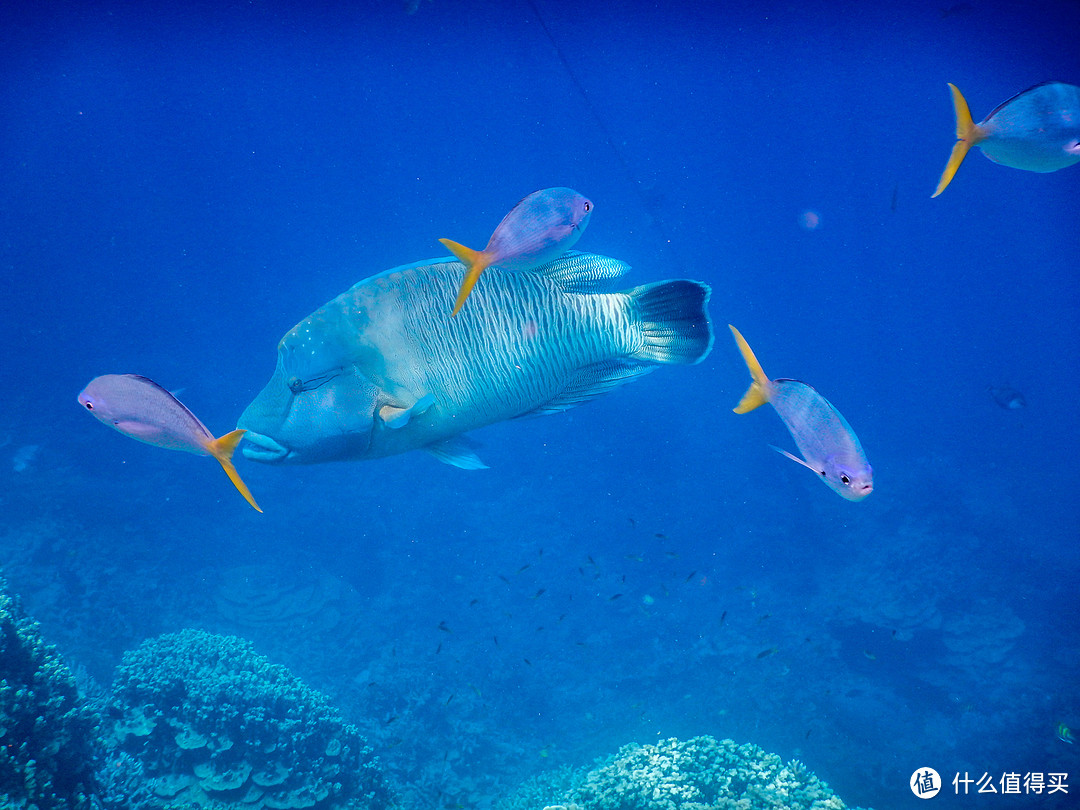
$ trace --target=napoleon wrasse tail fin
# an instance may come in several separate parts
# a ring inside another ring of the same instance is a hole
[[[711,289],[707,284],[691,280],[677,279],[641,285],[625,292],[629,296],[632,315],[638,326],[643,343],[633,356],[634,360],[658,364],[697,364],[710,354],[714,338],[707,310]]]
[[[967,102],[957,87],[949,82],[952,95],[956,120],[956,136],[957,140],[953,147],[950,157],[932,198],[939,196],[950,183],[964,159],[970,148],[985,137],[984,131],[973,122]]]
[[[466,266],[466,274],[461,286],[451,314],[456,315],[461,309],[484,269],[488,268],[490,260],[488,256],[481,251],[474,250],[451,240],[443,238],[438,240],[457,257]]]
[[[242,429],[238,429],[210,441],[207,446],[207,450],[220,464],[236,488],[252,507],[261,513],[262,509],[258,506],[249,490],[240,477],[233,464],[231,458],[238,444],[246,431]]]
[[[753,379],[752,383],[737,406],[733,409],[735,413],[743,414],[755,409],[769,401],[769,394],[770,382],[753,352],[741,334],[734,326],[729,324],[729,328],[733,334],[740,351]]]

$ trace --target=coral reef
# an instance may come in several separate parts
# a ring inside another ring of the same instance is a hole
[[[846,806],[824,783],[797,761],[785,765],[780,758],[750,744],[738,745],[732,741],[700,736],[682,742],[673,738],[650,745],[629,745],[588,773],[581,782],[565,796],[550,796],[549,806],[572,807],[576,805],[585,810],[760,810],[771,809],[841,810]]]
[[[89,807],[94,784],[93,770],[97,727],[93,716],[81,702],[75,680],[55,650],[42,641],[38,625],[24,614],[17,600],[7,594],[5,581],[0,577],[0,804],[4,807],[35,807],[39,810],[76,810]]]
[[[1007,658],[1025,629],[1025,624],[1007,605],[991,599],[982,599],[967,606],[963,614],[948,619],[943,626],[944,645],[949,651],[946,662],[979,673],[998,666]]]
[[[572,793],[588,774],[587,769],[565,766],[555,769],[544,771],[529,778],[510,794],[502,797],[494,803],[494,810],[555,810],[559,808],[566,810],[574,810],[575,805],[551,804],[551,802],[562,799]]]
[[[949,592],[955,573],[937,560],[937,539],[929,532],[917,526],[905,524],[897,529],[889,541],[860,549],[844,561],[842,569],[829,569],[828,580],[823,586],[824,610],[828,610],[845,624],[862,622],[892,631],[897,641],[911,641],[919,631],[937,631],[942,625],[941,595]],[[901,577],[895,572],[906,570],[912,560],[927,561],[920,564],[919,576]],[[974,543],[969,537],[961,543],[966,549]],[[859,588],[850,587],[851,582],[859,582]]]
[[[325,572],[301,571],[265,565],[247,565],[231,569],[224,574],[215,594],[215,601],[219,614],[229,621],[244,628],[277,631],[287,628],[302,628],[305,633],[327,633],[338,628],[343,619],[345,597],[351,595],[342,581]]]
[[[492,710],[479,690],[469,684],[432,677],[439,658],[410,639],[403,639],[401,643],[384,647],[378,657],[356,662],[351,678],[341,678],[345,688],[336,703],[352,717],[371,745],[380,752],[380,760],[402,806],[421,808],[483,805],[476,797],[500,792],[504,779],[513,784],[524,778],[521,746],[512,744],[513,734],[487,721]]]
[[[124,655],[114,685],[111,735],[116,746],[139,760],[162,807],[181,804],[217,805],[248,810],[299,808],[346,810],[394,806],[376,759],[356,728],[346,724],[321,694],[307,687],[284,667],[272,664],[243,639],[188,629],[151,639]]]

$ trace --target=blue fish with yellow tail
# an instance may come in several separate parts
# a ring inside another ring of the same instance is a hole
[[[400,267],[364,279],[299,323],[278,344],[277,371],[241,416],[237,426],[248,430],[242,452],[247,458],[266,463],[304,464],[376,458],[423,449],[441,461],[465,469],[484,468],[464,433],[502,420],[564,411],[583,404],[664,364],[696,364],[707,356],[714,340],[706,308],[711,288],[691,280],[661,281],[613,292],[614,280],[629,268],[622,262],[601,256],[573,252],[524,274],[492,267],[459,317],[452,317],[441,304],[460,284],[462,264],[447,257]]]
[[[483,271],[493,266],[512,271],[527,271],[555,260],[572,248],[585,230],[593,208],[592,202],[571,188],[555,187],[532,192],[516,204],[498,225],[482,251],[477,251],[448,239],[438,240],[466,266],[466,273],[457,295],[452,314],[456,315],[461,309]]]
[[[873,491],[872,469],[856,435],[842,415],[810,385],[793,379],[768,379],[747,342],[734,326],[728,325],[754,380],[734,411],[741,414],[748,412],[767,402],[772,405],[791,434],[803,458],[799,458],[777,447],[772,448],[816,473],[828,486],[847,500],[860,501]]]
[[[988,158],[1003,165],[1035,172],[1048,173],[1080,162],[1080,87],[1060,82],[1046,82],[1030,88],[999,105],[979,124],[974,123],[966,101],[958,88],[949,82],[956,118],[956,142],[933,197],[940,195],[950,183],[970,148],[976,144]]]
[[[236,488],[254,509],[262,512],[230,459],[244,434],[244,430],[235,430],[216,439],[195,415],[172,394],[149,378],[131,374],[110,374],[94,378],[78,396],[79,404],[101,422],[136,440],[159,447],[210,456],[218,461]]]

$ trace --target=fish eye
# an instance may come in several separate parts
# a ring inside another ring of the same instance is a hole
[[[95,410],[92,403],[88,401],[88,402],[84,403],[87,410],[91,411]]]
[[[841,482],[846,485],[851,483],[851,480],[849,476],[843,473],[840,477]]]
[[[590,201],[585,201],[583,208],[586,213],[590,212],[591,210],[592,205]]]
[[[288,382],[288,387],[293,394],[303,392],[304,383],[299,377],[291,377]]]

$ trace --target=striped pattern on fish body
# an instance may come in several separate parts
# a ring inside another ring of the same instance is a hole
[[[600,256],[572,253],[531,273],[512,273],[493,267],[476,286],[470,306],[454,317],[439,303],[458,286],[463,265],[453,260],[436,260],[395,269],[364,280],[296,326],[279,344],[279,366],[274,378],[244,413],[239,424],[250,430],[245,455],[260,461],[306,463],[346,458],[372,458],[423,448],[452,463],[434,444],[482,426],[525,415],[553,413],[577,406],[664,363],[696,363],[708,354],[713,338],[705,309],[710,289],[696,281],[665,281],[620,292],[599,292],[628,268],[622,263]],[[341,402],[352,402],[352,414],[345,414]],[[366,424],[359,411],[371,408]]]
[[[331,305],[341,306],[351,324],[359,355],[382,358],[367,365],[368,375],[391,405],[407,407],[429,391],[436,397],[434,406],[402,430],[375,432],[372,455],[390,455],[416,440],[417,433],[436,439],[528,413],[559,397],[579,370],[614,357],[634,355],[644,341],[630,326],[627,294],[617,293],[582,295],[568,292],[543,274],[516,274],[492,269],[475,291],[476,302],[452,320],[436,304],[443,295],[456,289],[462,268],[459,262],[449,261],[390,273],[357,285]]]
[[[369,344],[384,356],[396,358],[386,374],[372,377],[384,391],[408,399],[408,392],[437,392],[434,417],[441,414],[471,427],[521,415],[556,397],[565,387],[567,379],[579,369],[613,357],[633,355],[643,342],[630,325],[628,297],[621,293],[586,295],[567,293],[541,274],[513,274],[492,270],[474,293],[477,299],[452,322],[432,301],[456,289],[462,266],[456,261],[401,272],[392,278],[392,294],[376,285],[354,289],[355,298],[367,298],[357,309],[358,342]]]

